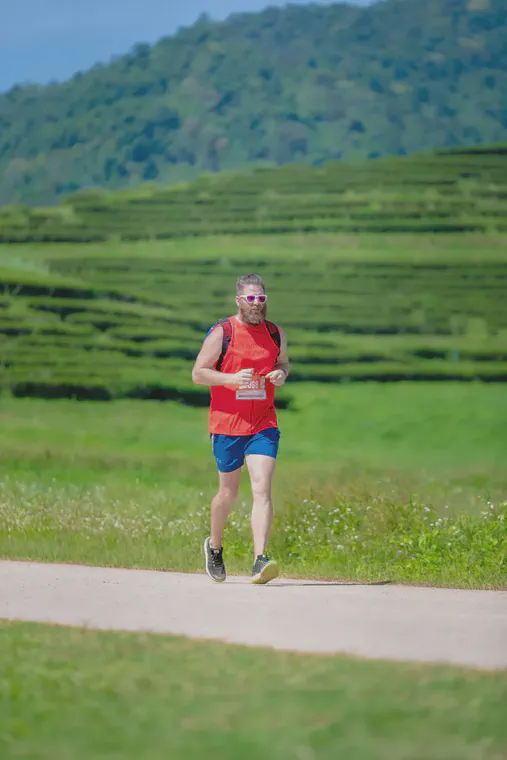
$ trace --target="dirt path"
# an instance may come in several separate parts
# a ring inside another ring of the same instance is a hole
[[[252,586],[247,578],[230,578],[226,584],[213,584],[206,576],[146,571],[0,561],[0,618],[17,620],[47,622],[102,629],[150,631],[306,652],[345,653],[365,657],[412,661],[443,662],[490,669],[507,668],[507,592],[453,590],[385,585],[362,585],[289,580],[279,580],[263,587]]]

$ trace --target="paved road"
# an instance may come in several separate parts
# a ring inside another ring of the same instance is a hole
[[[266,586],[252,586],[247,578],[233,577],[224,584],[214,584],[204,575],[0,561],[0,618],[54,623],[100,629],[133,630],[175,634],[304,652],[345,653],[362,657],[425,662],[443,662],[489,669],[507,668],[507,592],[454,590],[385,585],[364,585],[291,580],[278,580]]]

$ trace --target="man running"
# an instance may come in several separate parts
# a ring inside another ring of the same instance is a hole
[[[245,462],[250,476],[253,498],[252,516],[251,521],[254,545],[253,583],[265,584],[279,575],[279,565],[265,554],[273,513],[271,486],[280,437],[274,403],[275,387],[283,386],[290,372],[286,336],[280,328],[266,320],[267,302],[263,279],[254,273],[238,278],[236,289],[237,314],[214,325],[209,332],[194,365],[192,379],[195,384],[209,386],[211,390],[209,425],[213,449],[219,473],[219,490],[211,505],[211,535],[205,540],[206,571],[213,581],[222,582],[226,579],[222,542],[225,524],[238,493],[242,468]]]

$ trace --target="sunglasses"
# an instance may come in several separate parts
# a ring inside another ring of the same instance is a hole
[[[260,295],[239,295],[239,298],[242,298],[246,300],[248,304],[253,304],[256,302],[260,303],[258,304],[263,304],[267,302],[268,296],[264,294]]]

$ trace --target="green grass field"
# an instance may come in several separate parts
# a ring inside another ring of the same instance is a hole
[[[271,546],[287,573],[496,587],[506,585],[505,488],[507,341],[507,249],[505,235],[295,235],[223,237],[158,241],[6,246],[1,252],[0,351],[2,506],[2,552],[9,556],[191,570],[200,569],[200,543],[207,530],[208,507],[216,479],[205,422],[208,391],[191,385],[191,368],[208,326],[233,310],[234,279],[249,269],[263,272],[270,297],[269,316],[283,326],[288,335],[292,367],[290,383],[277,395],[283,432],[282,455],[276,484],[277,520]],[[227,529],[227,554],[230,571],[243,571],[249,566],[248,487],[245,481],[236,516]],[[79,399],[97,403],[21,401],[30,397]]]
[[[87,760],[97,758],[198,760],[210,755],[229,760],[263,758],[270,760],[403,760],[500,760],[507,754],[507,729],[505,719],[507,680],[506,673],[489,674],[445,667],[366,662],[338,657],[298,655],[146,635],[101,633],[36,625],[0,623],[0,756],[5,760]]]
[[[282,324],[288,335],[292,365],[290,384],[278,395],[283,439],[275,490],[277,514],[271,548],[289,574],[497,587],[507,585],[505,524],[507,399],[503,378],[507,376],[506,239],[500,236],[278,236],[85,245],[7,246],[2,251],[0,382],[1,551],[4,556],[186,570],[201,569],[200,544],[208,529],[208,508],[216,478],[206,427],[207,390],[191,386],[191,367],[208,326],[231,311],[235,277],[255,268],[265,275],[270,297],[270,317]],[[235,517],[227,528],[227,561],[230,572],[243,572],[250,567],[249,494],[245,478]],[[65,396],[67,401],[28,400]]]
[[[471,587],[507,587],[506,475],[504,457],[507,446],[507,395],[502,385],[401,383],[377,385],[353,384],[334,387],[316,384],[296,385],[292,409],[279,412],[283,441],[275,484],[276,518],[271,547],[287,574],[444,584]],[[206,411],[171,403],[128,401],[105,403],[4,399],[0,410],[0,552],[6,557],[181,570],[202,570],[201,544],[208,531],[209,502],[215,491],[216,476],[206,429]],[[225,540],[228,567],[231,572],[248,572],[251,562],[248,480],[246,476]]]
[[[216,489],[216,473],[206,430],[207,390],[191,386],[191,368],[208,326],[233,311],[234,280],[249,270],[266,276],[270,315],[288,334],[293,374],[278,398],[282,442],[275,484],[275,523],[270,549],[287,575],[507,589],[507,257],[506,150],[492,150],[312,169],[303,166],[236,176],[206,177],[186,187],[109,194],[85,193],[53,209],[0,209],[0,241],[19,241],[0,250],[0,557],[202,572],[202,540],[208,533],[209,503]],[[278,760],[502,760],[507,756],[505,674],[294,655],[134,634],[104,634],[13,623],[0,623],[0,757],[63,760],[98,758],[272,758]],[[227,572],[244,573],[251,569],[250,495],[246,473],[238,503],[225,532]]]

